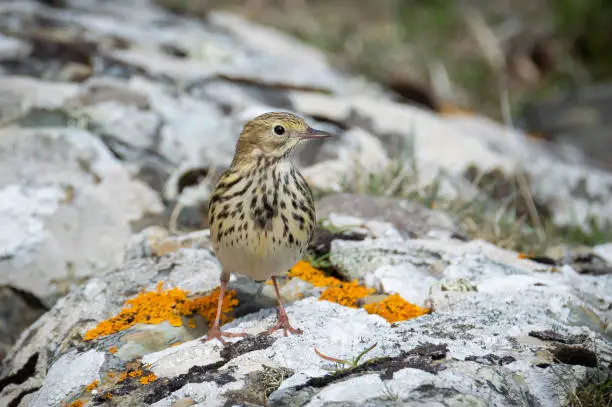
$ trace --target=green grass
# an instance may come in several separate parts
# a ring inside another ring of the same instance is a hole
[[[325,355],[320,352],[315,348],[315,352],[318,356],[327,361],[334,363],[333,367],[325,368],[333,373],[331,374],[338,374],[351,369],[357,368],[361,364],[361,360],[363,357],[377,346],[376,342],[375,344],[365,349],[356,356],[349,359],[340,359],[332,357]],[[368,361],[366,361],[362,362],[365,363]],[[373,361],[370,359],[369,361]]]

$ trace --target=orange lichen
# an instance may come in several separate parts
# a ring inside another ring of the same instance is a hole
[[[103,397],[104,399],[111,400],[113,397],[112,393],[108,392],[103,395]]]
[[[85,403],[81,400],[76,400],[68,405],[68,407],[82,407],[84,404]]]
[[[325,300],[349,307],[357,308],[357,300],[367,296],[367,295],[372,294],[375,290],[358,284],[357,280],[350,282],[344,282],[338,285],[332,286],[326,289],[319,298],[319,300]]]
[[[119,377],[117,380],[117,383],[121,383],[126,380],[128,376],[128,372],[123,372]]]
[[[312,265],[305,261],[300,261],[289,271],[289,276],[298,278],[310,282],[317,287],[328,287],[320,296],[318,300],[325,300],[349,307],[358,308],[358,300],[363,298],[375,292],[375,290],[358,284],[357,280],[350,282],[344,282],[338,278],[326,276],[323,271],[316,269]],[[364,306],[367,312],[371,314],[378,314],[390,322],[402,321],[420,316],[429,313],[429,309],[420,307],[406,301],[396,294],[388,297],[384,300],[376,303],[372,303]]]
[[[410,319],[430,313],[430,309],[420,307],[405,301],[402,297],[397,294],[393,294],[382,301],[375,303],[365,305],[364,308],[369,314],[376,314],[381,316],[391,323]]]
[[[302,260],[293,266],[289,272],[289,276],[298,278],[311,283],[316,287],[326,287],[338,285],[344,283],[340,279],[333,277],[326,276],[323,271],[316,269],[309,262]]]
[[[220,292],[219,288],[216,288],[213,292],[206,296],[193,299],[189,304],[185,304],[184,313],[183,315],[190,315],[196,312],[206,319],[211,326],[214,321]],[[233,310],[238,304],[238,299],[235,297],[236,293],[235,289],[225,292],[221,312],[221,324],[231,321],[232,318],[227,314]]]
[[[114,354],[118,351],[118,347],[116,346],[112,346],[114,347],[110,347],[108,350],[109,353]]]
[[[140,383],[144,385],[148,384],[156,380],[157,378],[155,374],[151,373],[150,375],[144,376],[139,379]]]
[[[142,376],[142,370],[134,370],[136,371],[132,371],[128,372],[128,376],[131,377],[138,377]]]
[[[196,328],[196,324],[194,319],[192,318],[188,318],[187,322],[187,326],[190,328]]]
[[[159,282],[155,291],[143,291],[133,298],[127,300],[123,309],[116,316],[101,322],[94,328],[86,332],[83,339],[87,341],[124,330],[138,323],[157,324],[167,320],[173,326],[182,326],[182,316],[188,316],[198,313],[208,320],[211,324],[214,319],[219,295],[218,288],[207,296],[191,299],[187,298],[188,292],[176,287],[162,291],[163,282]],[[239,303],[235,296],[235,289],[226,293],[223,305],[221,322],[225,323],[231,319],[226,315]]]
[[[95,380],[87,386],[86,389],[87,392],[90,392],[98,386],[99,382],[99,380]]]

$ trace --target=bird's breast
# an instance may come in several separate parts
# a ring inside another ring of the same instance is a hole
[[[292,165],[278,164],[274,166],[262,166],[243,174],[223,176],[214,192],[209,211],[209,219],[211,226],[211,236],[216,254],[223,266],[251,276],[262,267],[266,267],[271,275],[283,273],[297,262],[309,244],[316,223],[312,193],[301,175]]]

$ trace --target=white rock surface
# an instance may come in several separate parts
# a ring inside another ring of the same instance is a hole
[[[8,128],[0,131],[0,214],[2,234],[0,249],[0,283],[7,283],[45,299],[62,293],[62,280],[86,277],[106,268],[120,264],[124,244],[131,234],[131,223],[146,215],[160,212],[162,208],[159,198],[147,186],[133,179],[100,141],[87,132],[76,129],[51,129],[23,130]]]
[[[377,174],[385,170],[389,164],[389,160],[381,142],[372,135],[362,129],[356,128],[346,132],[337,142],[326,144],[320,153],[321,158],[332,155],[332,159],[315,164],[304,169],[303,174],[312,184],[320,189],[338,191],[342,190],[343,186],[355,182],[353,178],[357,175],[366,179],[371,174]]]
[[[47,374],[50,376],[50,380],[46,381],[44,385],[37,394],[33,402],[32,406],[43,406],[60,405],[64,399],[72,393],[100,378],[99,371],[105,360],[104,353],[93,350],[78,354],[74,351],[64,355],[54,364]]]
[[[612,360],[611,331],[602,328],[606,306],[612,299],[612,276],[580,276],[566,266],[560,271],[518,257],[516,253],[498,249],[486,242],[382,239],[332,244],[332,255],[352,258],[343,267],[363,267],[360,258],[387,257],[389,252],[399,252],[394,266],[374,266],[365,279],[379,278],[387,292],[399,292],[411,301],[427,303],[434,311],[429,315],[391,325],[381,317],[310,297],[286,306],[291,322],[305,331],[303,335],[283,337],[279,332],[270,339],[260,338],[247,339],[248,347],[225,350],[217,341],[202,342],[168,326],[138,326],[91,343],[99,353],[116,344],[120,348],[114,356],[107,352],[99,374],[137,357],[159,378],[167,378],[180,383],[168,390],[165,380],[127,390],[113,398],[129,404],[148,400],[152,405],[169,406],[186,396],[203,405],[220,406],[245,394],[250,375],[263,367],[292,369],[293,373],[270,397],[271,405],[324,405],[331,402],[361,402],[367,399],[376,407],[391,397],[406,403],[441,403],[446,399],[476,405],[508,405],[528,398],[541,405],[560,406],[566,394],[591,372],[595,355],[605,364]],[[44,375],[48,365],[51,375],[66,363],[65,352],[72,351],[69,361],[85,357],[78,349],[78,334],[97,321],[118,311],[123,300],[138,291],[144,280],[149,290],[159,281],[204,293],[218,284],[219,267],[207,251],[185,250],[157,259],[134,259],[119,269],[94,280],[62,301],[24,334],[7,361],[13,373],[35,352],[42,352],[35,373],[43,385],[36,407],[50,406],[47,390],[59,378]],[[308,380],[325,376],[332,365],[315,354],[314,349],[332,357],[349,360],[374,343],[378,345],[362,359],[392,357],[397,366],[366,369],[318,386]],[[224,326],[225,330],[256,335],[274,324],[277,315],[271,307],[246,315]],[[577,348],[586,354],[570,364],[555,362],[552,355],[561,347],[570,352]],[[0,400],[8,401],[27,384],[0,392]],[[534,332],[555,332],[559,339],[540,340]],[[561,372],[568,375],[566,387],[552,385]],[[64,402],[83,394],[75,384]],[[74,383],[84,383],[91,378],[83,373]],[[112,385],[101,391],[120,391]],[[184,339],[179,346],[166,345]],[[71,337],[67,350],[61,346]],[[368,264],[381,264],[385,261],[372,261]]]
[[[594,252],[601,257],[607,262],[612,265],[612,243],[606,243],[608,244],[599,245],[594,247]]]

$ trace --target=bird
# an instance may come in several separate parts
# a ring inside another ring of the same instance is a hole
[[[269,112],[253,118],[244,125],[237,142],[234,156],[229,169],[220,176],[211,196],[208,213],[210,233],[213,250],[221,266],[219,297],[215,320],[205,340],[216,339],[225,344],[224,337],[245,337],[244,333],[223,332],[220,328],[220,318],[224,294],[231,274],[235,273],[247,276],[259,282],[272,279],[278,302],[278,323],[263,333],[267,335],[281,328],[286,335],[304,333],[301,329],[294,328],[290,323],[280,296],[277,278],[287,273],[303,256],[312,238],[316,223],[316,216],[312,191],[304,178],[295,166],[295,155],[296,147],[308,140],[330,137],[330,133],[310,127],[303,118],[291,113],[281,112]]]

